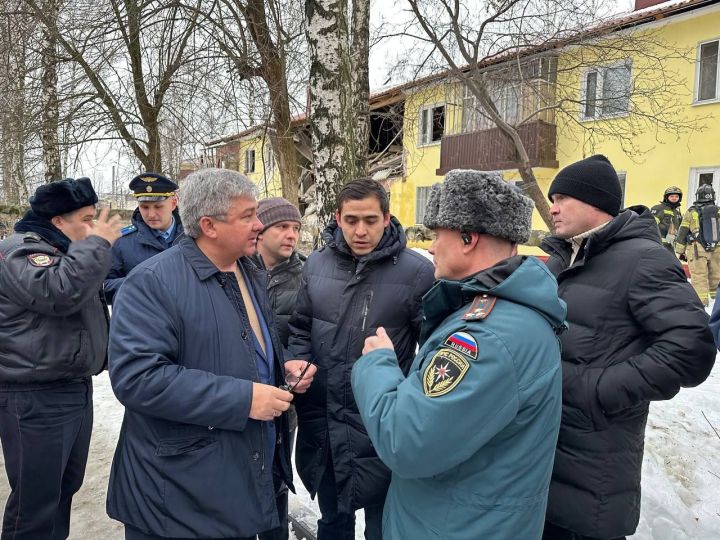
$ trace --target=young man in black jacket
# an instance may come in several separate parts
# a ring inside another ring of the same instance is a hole
[[[60,180],[40,187],[29,201],[31,208],[15,226],[15,233],[0,243],[0,402],[0,431],[7,475],[11,489],[3,517],[2,538],[25,539],[63,539],[68,537],[72,497],[83,483],[93,419],[91,376],[103,370],[108,339],[108,314],[101,290],[102,282],[110,267],[112,243],[120,236],[119,216],[108,217],[108,210],[103,210],[95,222],[97,197],[89,178]]]
[[[641,471],[645,428],[650,401],[671,399],[683,387],[694,387],[705,380],[713,367],[716,352],[703,305],[687,280],[678,260],[661,244],[655,219],[646,207],[635,206],[621,212],[622,194],[616,171],[604,156],[596,155],[570,165],[559,172],[548,191],[556,234],[543,241],[542,248],[549,254],[548,267],[557,276],[559,296],[568,304],[568,331],[562,335],[563,411],[548,502],[544,540],[618,539],[634,533],[639,520]]]
[[[414,358],[422,320],[421,299],[434,282],[434,267],[425,257],[406,248],[405,234],[398,220],[390,215],[388,197],[382,185],[372,179],[359,179],[346,184],[338,195],[336,216],[322,234],[326,245],[310,255],[303,269],[303,278],[295,313],[290,323],[290,349],[293,358],[314,359],[319,368],[307,395],[297,397],[298,427],[296,463],[299,476],[312,495],[317,495],[322,516],[318,523],[318,540],[337,540],[354,539],[355,510],[365,508],[365,539],[372,540],[381,539],[382,510],[390,479],[390,471],[380,460],[363,425],[352,392],[350,374],[355,361],[360,358],[365,338],[383,326],[394,343],[400,365],[406,374]]]

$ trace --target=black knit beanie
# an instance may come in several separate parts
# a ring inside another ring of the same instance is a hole
[[[602,155],[595,155],[569,165],[561,170],[554,179],[548,192],[548,196],[552,201],[552,195],[557,193],[569,196],[584,202],[601,210],[614,217],[620,212],[622,201],[622,192],[617,173],[608,159]]]

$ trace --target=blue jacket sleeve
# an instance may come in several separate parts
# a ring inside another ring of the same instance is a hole
[[[109,371],[113,391],[120,402],[130,410],[171,421],[242,431],[247,422],[252,400],[252,381],[214,374],[203,370],[186,368],[177,362],[181,354],[177,317],[173,299],[167,294],[160,278],[151,269],[145,268],[130,275],[117,296],[112,315],[109,345]]]
[[[117,241],[112,249],[112,261],[110,270],[103,284],[103,288],[106,299],[109,304],[112,304],[116,293],[125,278],[124,266],[122,257],[122,253],[119,244],[120,240]]]
[[[483,332],[482,336],[475,334],[481,351],[477,360],[472,361],[464,377],[450,393],[436,397],[428,397],[423,390],[423,379],[427,367],[410,373],[406,379],[398,366],[395,354],[389,349],[379,349],[363,356],[355,363],[352,373],[353,392],[362,418],[371,440],[381,460],[397,475],[404,478],[419,478],[433,476],[451,469],[468,459],[513,420],[517,414],[519,401],[516,375],[513,361],[500,339],[492,333]],[[428,351],[424,364],[428,366],[439,349]]]

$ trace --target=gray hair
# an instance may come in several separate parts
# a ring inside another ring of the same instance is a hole
[[[235,171],[225,169],[207,168],[191,173],[184,182],[181,188],[179,210],[185,234],[193,238],[198,238],[201,233],[199,222],[203,216],[221,216],[227,213],[234,198],[242,197],[247,198],[257,198],[257,188],[246,176]]]

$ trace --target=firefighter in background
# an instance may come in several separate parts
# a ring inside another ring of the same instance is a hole
[[[711,295],[714,295],[720,279],[720,250],[716,249],[720,239],[720,210],[715,203],[715,192],[711,185],[701,185],[696,192],[696,201],[684,214],[676,240],[675,250],[680,260],[687,260],[692,284],[702,302],[707,306]]]
[[[661,203],[652,207],[651,212],[657,221],[661,239],[664,246],[668,249],[673,252],[678,231],[680,227],[682,219],[682,214],[680,210],[680,206],[682,199],[682,192],[680,188],[675,186],[671,186],[666,189]]]

